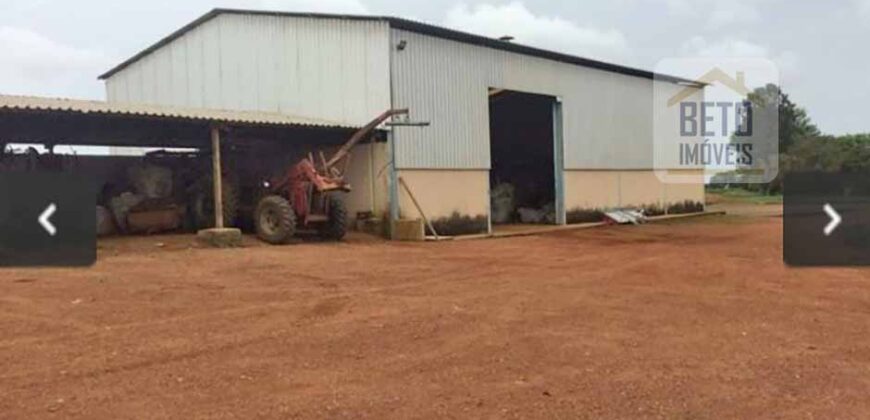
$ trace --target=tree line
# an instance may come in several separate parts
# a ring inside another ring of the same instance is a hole
[[[776,104],[779,111],[779,175],[768,184],[723,184],[711,183],[711,187],[737,187],[770,195],[782,193],[784,174],[790,172],[813,171],[838,172],[870,172],[870,133],[845,135],[836,136],[822,133],[812,121],[807,111],[792,101],[790,97],[777,86],[772,84],[755,90],[748,99],[756,103]]]

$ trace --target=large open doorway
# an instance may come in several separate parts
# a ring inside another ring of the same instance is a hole
[[[561,175],[557,170],[559,159],[556,155],[558,136],[558,107],[556,97],[490,88],[489,94],[491,162],[490,181],[492,223],[495,229],[503,230],[520,225],[551,225],[560,223],[558,215],[560,210],[557,178]]]

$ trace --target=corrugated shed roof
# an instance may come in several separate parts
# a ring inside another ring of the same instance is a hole
[[[231,124],[283,126],[322,128],[332,128],[353,129],[358,127],[340,123],[268,112],[234,111],[176,107],[129,103],[120,103],[100,101],[26,96],[0,95],[0,110],[35,111],[51,111],[84,114],[93,114],[163,118],[182,120],[203,121]]]

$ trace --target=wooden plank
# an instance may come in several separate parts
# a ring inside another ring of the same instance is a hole
[[[222,204],[222,174],[221,161],[220,138],[220,130],[216,127],[212,127],[211,132],[212,154],[213,177],[214,195],[215,228],[220,229],[224,228],[224,221]]]
[[[423,220],[426,224],[433,234],[436,240],[440,238],[434,227],[426,216],[425,213],[413,194],[403,178],[399,176],[398,180],[408,194],[421,216]]]

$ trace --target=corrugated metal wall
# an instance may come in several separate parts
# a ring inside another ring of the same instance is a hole
[[[653,80],[587,68],[390,28],[386,22],[333,19],[225,14],[205,23],[111,77],[107,82],[108,100],[222,109],[272,111],[351,124],[363,124],[392,105],[411,108],[413,119],[431,121],[432,127],[396,129],[396,165],[404,169],[490,169],[488,88],[493,87],[557,96],[563,100],[565,169],[649,169],[653,168],[652,123]],[[408,41],[404,51],[397,51],[395,45],[402,40]],[[682,89],[675,84],[665,89]]]
[[[206,108],[278,112],[351,124],[364,124],[390,107],[389,54],[389,30],[387,22],[331,19],[260,16],[225,14],[207,22],[106,80],[109,101],[133,102]]]
[[[563,100],[565,169],[651,169],[653,165],[652,80],[593,69],[443,39],[401,30],[391,30],[393,46],[404,39],[408,46],[401,52],[392,47],[393,97],[395,106],[412,108],[413,119],[431,121],[431,127],[419,130],[401,129],[396,132],[396,163],[399,168],[438,169],[488,169],[490,165],[488,91],[490,87],[558,96]],[[682,87],[672,85],[675,92]]]

